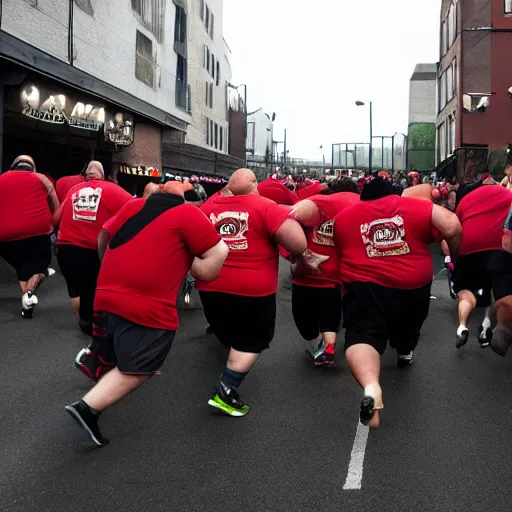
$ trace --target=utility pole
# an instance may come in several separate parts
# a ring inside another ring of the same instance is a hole
[[[373,150],[373,116],[372,107],[372,103],[370,100],[369,104],[370,114],[370,136],[369,157],[369,174],[371,175],[372,174],[373,154],[372,156]]]
[[[288,130],[284,129],[284,142],[283,161],[283,165],[284,169],[286,167],[287,145],[287,131]]]

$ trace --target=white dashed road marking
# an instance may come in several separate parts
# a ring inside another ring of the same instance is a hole
[[[365,426],[358,422],[356,434],[353,445],[349,464],[348,471],[343,490],[360,490],[362,485],[363,471],[365,453],[369,432],[369,427]]]

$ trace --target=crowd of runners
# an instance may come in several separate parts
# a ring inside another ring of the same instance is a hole
[[[100,414],[160,372],[179,327],[177,296],[193,286],[198,290],[209,330],[226,349],[226,365],[208,405],[232,416],[244,416],[250,409],[238,393],[242,383],[274,338],[279,258],[289,260],[292,279],[292,313],[299,335],[309,343],[312,363],[319,368],[334,366],[336,345],[343,342],[347,364],[363,392],[360,407],[360,422],[377,428],[384,399],[379,381],[380,359],[388,344],[396,351],[398,368],[409,368],[429,310],[434,269],[429,245],[437,243],[444,255],[452,294],[458,301],[459,325],[453,336],[457,349],[469,342],[468,318],[477,307],[486,311],[476,337],[479,343],[504,356],[512,342],[512,235],[510,178],[498,184],[488,173],[465,185],[421,183],[418,173],[410,173],[406,183],[395,183],[387,173],[357,178],[345,177],[324,181],[274,175],[258,183],[252,170],[239,169],[208,198],[200,184],[176,178],[164,184],[149,183],[142,198],[135,198],[106,177],[101,162],[91,161],[84,174],[53,180],[37,172],[34,160],[22,154],[0,178],[0,256],[15,269],[21,290],[21,317],[30,321],[44,292],[39,287],[51,273],[51,259],[55,253],[79,328],[91,336],[91,344],[79,352],[74,363],[95,385],[66,410],[100,447],[109,444],[97,425]],[[344,340],[338,333],[343,322]]]

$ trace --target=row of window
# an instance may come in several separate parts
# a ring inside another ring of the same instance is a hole
[[[212,12],[209,8],[207,4],[204,0],[200,0],[199,5],[200,13],[200,17],[204,25],[206,31],[209,35],[213,41],[214,35],[214,16]]]
[[[458,6],[458,0],[455,0],[451,5],[448,11],[448,15],[441,25],[441,58],[445,55],[451,47],[455,40],[457,36],[458,30],[458,18],[457,14]]]
[[[438,111],[441,112],[448,102],[450,102],[458,93],[458,72],[457,61],[455,58],[451,65],[446,69],[438,80]]]
[[[456,146],[456,119],[455,115],[450,116],[438,127],[437,134],[438,162],[441,162],[454,153]]]
[[[209,47],[205,43],[204,47],[204,51],[203,66],[208,72],[212,78],[216,80],[217,87],[220,83],[220,62],[216,59],[214,54],[210,51]]]
[[[205,90],[205,105],[210,108],[213,108],[213,83],[211,83],[207,81],[205,84],[206,85]]]
[[[216,123],[212,120],[205,116],[205,122],[206,144],[217,149],[221,151],[227,151],[227,129],[220,125]]]

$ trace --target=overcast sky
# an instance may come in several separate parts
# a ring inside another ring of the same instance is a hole
[[[369,113],[367,107],[354,107],[354,100],[373,101],[374,135],[389,135],[407,131],[409,80],[417,62],[438,62],[439,16],[441,0],[367,0],[363,2],[350,0],[224,0],[224,35],[231,50],[232,83],[248,85],[248,104],[250,111],[261,107],[268,113],[276,112],[274,139],[282,140],[282,130],[287,127],[290,156],[321,159],[320,145],[324,145],[326,158],[330,159],[331,144],[339,142],[367,142],[369,138]]]

